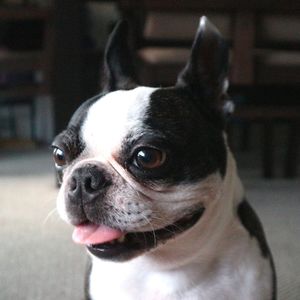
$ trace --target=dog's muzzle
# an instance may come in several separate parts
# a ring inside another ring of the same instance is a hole
[[[104,205],[106,193],[113,184],[111,176],[102,165],[87,164],[74,170],[69,180],[66,193],[67,203],[66,207],[71,219],[71,223],[76,227],[73,234],[73,240],[78,243],[85,245],[90,253],[100,258],[121,261],[127,260],[137,256],[158,246],[184,232],[196,224],[202,215],[205,209],[200,206],[191,213],[164,227],[159,229],[145,232],[127,232],[105,222],[106,211]]]

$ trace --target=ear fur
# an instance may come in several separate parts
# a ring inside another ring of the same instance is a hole
[[[105,51],[104,60],[104,73],[103,88],[104,92],[109,92],[121,89],[125,90],[133,88],[137,86],[135,79],[136,78],[134,70],[134,66],[132,54],[129,47],[128,42],[128,23],[122,19],[115,27],[109,37]]]
[[[197,96],[201,95],[206,101],[211,103],[213,101],[215,105],[225,96],[228,83],[227,84],[227,79],[229,56],[228,46],[218,30],[204,15],[200,20],[198,29],[193,43],[189,60],[185,67],[179,75],[177,81],[176,86],[181,87],[187,87],[191,92]]]

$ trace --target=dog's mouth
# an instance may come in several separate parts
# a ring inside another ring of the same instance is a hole
[[[86,245],[89,252],[99,258],[121,261],[128,260],[154,248],[170,239],[174,238],[178,235],[184,232],[196,224],[202,215],[205,209],[201,208],[194,213],[181,219],[163,228],[152,231],[142,232],[123,232],[100,225],[86,224],[80,226],[86,226],[86,234],[89,237],[83,238],[79,241],[77,236],[73,234],[73,239],[78,242]],[[101,231],[101,235],[100,242],[97,242],[97,231]],[[85,229],[80,228],[84,231]]]

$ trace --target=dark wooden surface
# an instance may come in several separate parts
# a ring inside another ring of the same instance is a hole
[[[31,6],[21,6],[17,5],[3,6],[4,5],[0,6],[0,20],[3,21],[12,21],[30,20],[37,19],[43,20],[47,19],[50,13],[51,13],[49,9],[40,8]]]
[[[255,20],[253,12],[240,11],[236,13],[233,31],[233,58],[230,79],[233,84],[240,85],[249,85],[253,83],[254,79],[253,52],[254,39],[255,31]]]
[[[203,9],[209,10],[236,11],[258,10],[263,11],[276,11],[280,12],[289,11],[300,10],[300,1],[296,0],[285,1],[283,0],[255,0],[251,1],[247,0],[238,0],[240,1],[232,0],[200,0],[202,1],[196,0],[141,0],[119,0],[117,2],[124,7],[142,6],[148,9],[165,10],[169,11],[182,9],[194,11],[194,10]]]
[[[82,101],[81,97],[83,93],[82,88],[82,80],[81,71],[83,67],[82,47],[83,31],[83,2],[79,0],[72,0],[67,1],[55,0],[53,7],[53,54],[51,71],[50,75],[51,89],[54,99],[54,121],[56,133],[64,129],[72,114]]]

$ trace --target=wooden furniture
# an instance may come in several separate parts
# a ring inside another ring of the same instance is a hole
[[[53,54],[52,67],[50,75],[51,88],[53,95],[54,123],[55,127],[53,132],[58,133],[66,128],[68,122],[74,112],[83,101],[97,93],[99,90],[99,76],[101,57],[101,53],[87,47],[85,42],[87,26],[87,19],[85,7],[85,1],[77,0],[67,1],[57,0],[53,0]]]
[[[126,19],[130,21],[133,29],[132,36],[133,43],[137,49],[138,69],[141,84],[152,85],[172,85],[176,80],[176,76],[183,67],[188,58],[190,49],[199,20],[200,15],[207,15],[221,30],[224,36],[230,41],[232,35],[231,24],[232,20],[230,11],[219,8],[218,6],[212,10],[208,10],[207,7],[193,1],[177,1],[172,4],[172,1],[141,1],[121,1],[119,3],[120,9]]]
[[[238,104],[234,117],[248,124],[257,123],[262,124],[262,153],[263,175],[270,178],[274,176],[274,142],[273,135],[274,127],[279,121],[288,123],[290,129],[288,138],[286,142],[286,151],[284,171],[286,177],[295,177],[299,148],[300,93],[295,89],[294,95],[296,99],[292,102],[291,95],[287,94],[288,101],[279,104],[271,92],[277,96],[275,87],[285,91],[290,91],[287,85],[295,87],[300,82],[299,74],[300,70],[299,57],[299,36],[295,27],[299,22],[300,2],[295,0],[290,1],[288,5],[279,1],[271,2],[267,0],[243,1],[238,2],[229,0],[218,1],[214,0],[206,1],[189,0],[185,1],[131,0],[120,0],[119,5],[124,17],[130,20],[133,30],[133,41],[137,49],[137,56],[139,60],[139,74],[142,84],[157,85],[157,84],[170,85],[174,84],[178,72],[183,66],[187,59],[199,16],[206,15],[215,23],[228,40],[231,46],[231,63],[230,78],[232,95],[240,93],[248,98],[244,104]],[[285,50],[284,55],[292,54],[289,59],[273,51]]]
[[[236,116],[251,123],[261,123],[263,127],[262,136],[263,173],[265,177],[273,178],[276,158],[274,151],[274,127],[279,123],[286,123],[289,128],[289,132],[286,138],[286,152],[284,160],[284,173],[285,177],[295,177],[297,173],[297,165],[299,157],[300,107],[300,38],[297,33],[300,29],[300,12],[295,8],[295,3],[291,3],[291,7],[285,7],[283,10],[279,9],[266,8],[263,10],[255,10],[248,14],[245,25],[245,30],[248,35],[248,44],[242,39],[237,39],[241,45],[235,44],[238,52],[241,47],[246,47],[244,63],[245,69],[249,75],[242,87],[248,87],[252,88],[251,95],[252,99],[243,105],[237,107]],[[233,63],[239,64],[239,69],[234,68],[236,73],[234,75],[237,79],[243,71],[243,65],[238,62]]]
[[[51,10],[46,8],[39,8],[31,6],[0,6],[0,20],[1,24],[18,22],[37,21],[42,21],[44,29],[42,45],[41,49],[12,49],[3,44],[0,50],[0,66],[1,76],[18,76],[18,74],[32,74],[32,80],[16,82],[9,80],[0,86],[0,106],[7,106],[10,110],[10,122],[12,131],[14,131],[15,121],[15,117],[13,109],[16,105],[27,105],[30,109],[31,137],[35,141],[35,108],[34,99],[38,96],[49,94],[49,77],[51,49]],[[24,44],[29,44],[31,41],[23,41]],[[20,41],[25,37],[17,36]]]

